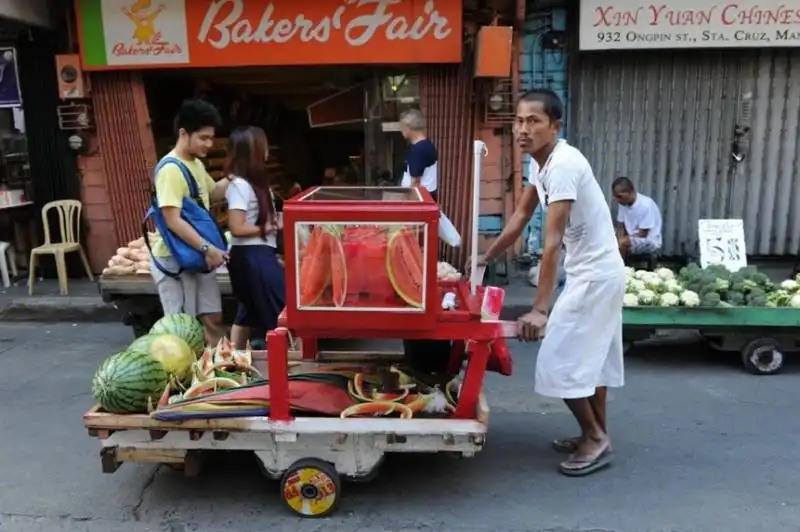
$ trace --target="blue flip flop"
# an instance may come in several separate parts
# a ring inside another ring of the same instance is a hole
[[[572,458],[559,465],[559,471],[566,476],[573,477],[581,477],[589,475],[602,469],[610,465],[613,457],[613,451],[606,449],[595,458],[591,460],[587,459],[582,459]],[[564,467],[564,464],[579,465],[584,466],[579,468],[572,468]]]

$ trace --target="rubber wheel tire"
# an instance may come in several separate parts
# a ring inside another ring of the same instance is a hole
[[[284,473],[280,483],[281,491],[281,498],[288,508],[297,515],[304,518],[322,518],[332,515],[338,508],[341,496],[341,482],[340,475],[330,463],[321,460],[308,458],[299,460],[290,466]]]
[[[771,338],[759,338],[748,343],[742,350],[742,361],[746,371],[754,375],[772,375],[780,372],[784,363],[784,356],[779,342]]]

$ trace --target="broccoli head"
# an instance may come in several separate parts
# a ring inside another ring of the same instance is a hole
[[[751,290],[747,293],[745,297],[748,304],[749,304],[751,300],[758,298],[763,298],[766,302],[766,292],[760,288],[756,288]],[[764,306],[762,305],[755,305],[758,306]]]
[[[726,301],[733,306],[745,306],[745,297],[743,293],[735,291],[728,291],[726,295]]]
[[[736,272],[745,279],[752,279],[754,275],[759,274],[757,267],[753,266],[747,266]]]
[[[721,299],[720,295],[715,292],[710,292],[701,296],[700,306],[707,307],[716,307],[720,305]]]

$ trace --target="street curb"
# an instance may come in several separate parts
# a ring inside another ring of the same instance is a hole
[[[90,322],[101,323],[122,322],[122,313],[112,304],[106,304],[98,297],[85,297],[54,296],[50,297],[22,298],[12,299],[0,312],[0,320],[9,321],[31,321],[52,323],[57,322],[68,322],[85,323]]]

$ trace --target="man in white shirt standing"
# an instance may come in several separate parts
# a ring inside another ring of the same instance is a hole
[[[656,203],[649,197],[636,191],[632,182],[626,177],[619,177],[612,184],[613,195],[618,204],[616,232],[620,252],[624,260],[631,255],[650,255],[659,253],[662,246],[662,219],[660,211]]]
[[[487,251],[479,264],[486,264],[512,245],[520,236],[540,201],[547,206],[544,246],[538,288],[532,310],[518,319],[520,338],[525,341],[542,340],[538,353],[535,380],[535,391],[540,394],[563,399],[575,417],[581,429],[581,436],[553,442],[558,451],[570,453],[570,457],[559,465],[560,472],[568,476],[585,476],[611,464],[612,448],[606,427],[606,387],[621,387],[624,383],[622,334],[622,310],[625,287],[624,264],[618,251],[612,217],[603,193],[586,158],[575,148],[559,138],[563,115],[563,104],[555,93],[549,90],[533,90],[523,94],[518,103],[514,128],[518,145],[537,162],[530,178],[532,186],[526,188],[509,223]],[[557,281],[559,254],[563,244],[565,251],[566,286],[550,313],[549,306]]]
[[[433,143],[425,136],[425,129],[426,125],[424,115],[418,109],[409,109],[400,114],[401,133],[409,143],[409,149],[406,159],[406,166],[401,183],[401,187],[421,186],[428,190],[434,200],[438,202],[438,153]]]

